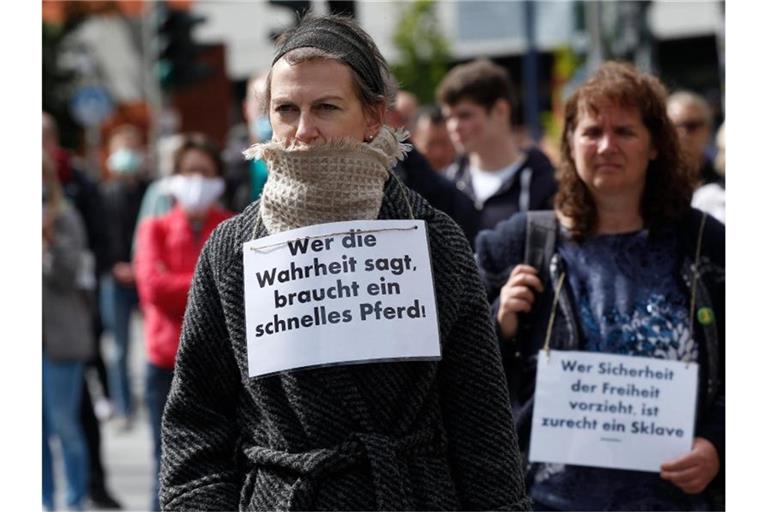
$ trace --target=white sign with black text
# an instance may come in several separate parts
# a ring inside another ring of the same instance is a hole
[[[378,220],[328,223],[283,232],[244,244],[244,286],[249,376],[256,377],[298,368],[388,360],[435,360],[440,358],[439,333],[431,265],[425,222],[420,220]]]
[[[666,360],[591,352],[539,351],[529,457],[531,461],[559,463],[609,468],[659,472],[661,464],[688,453],[692,446],[698,383],[698,364]]]

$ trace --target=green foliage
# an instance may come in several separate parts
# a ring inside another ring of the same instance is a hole
[[[552,111],[542,113],[540,118],[545,136],[554,141],[558,141],[564,125],[564,111],[566,87],[578,70],[584,66],[586,58],[577,54],[573,49],[567,46],[561,46],[553,50],[551,94]]]
[[[543,128],[544,136],[549,137],[553,140],[557,140],[562,130],[562,121],[551,111],[547,111],[540,114],[540,121]]]
[[[563,46],[556,48],[553,52],[554,61],[553,66],[553,73],[556,78],[566,83],[571,78],[578,68],[582,66],[586,60],[584,56],[579,56],[570,46]]]
[[[435,11],[436,4],[434,0],[416,0],[410,3],[404,3],[405,8],[398,22],[393,38],[394,43],[398,51],[397,63],[391,67],[402,89],[415,93],[421,103],[433,103],[435,89],[447,72],[450,55],[449,44],[443,33]]]

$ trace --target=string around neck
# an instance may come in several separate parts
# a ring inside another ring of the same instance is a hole
[[[408,198],[408,195],[405,189],[405,186],[399,178],[395,173],[390,171],[390,175],[395,181],[398,186],[398,190],[400,191],[407,206],[409,211],[410,219],[415,221],[415,216],[410,202]]]
[[[559,277],[555,291],[553,303],[546,331],[544,347],[547,357],[549,357],[550,349],[550,342],[555,318],[560,294],[564,283],[565,273],[564,271]]]

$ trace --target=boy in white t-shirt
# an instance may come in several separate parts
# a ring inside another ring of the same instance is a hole
[[[523,146],[513,128],[513,102],[511,81],[506,70],[486,59],[480,59],[453,68],[439,85],[437,93],[452,141],[462,156],[448,168],[446,175],[466,194],[473,200],[481,216],[481,228],[486,229],[520,211],[550,209],[556,186],[553,167],[548,158],[536,148]]]

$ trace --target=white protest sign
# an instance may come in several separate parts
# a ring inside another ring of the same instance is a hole
[[[698,364],[692,363],[591,352],[550,351],[549,356],[543,350],[539,352],[529,459],[535,461],[658,472],[662,463],[670,461],[690,451],[692,444],[697,392]]]
[[[249,375],[255,377],[298,368],[371,361],[415,359],[431,360],[440,359],[438,323],[425,221],[417,220],[378,220],[328,223],[287,231],[244,244],[244,285]]]

